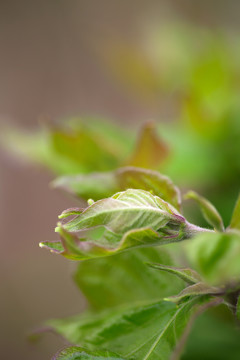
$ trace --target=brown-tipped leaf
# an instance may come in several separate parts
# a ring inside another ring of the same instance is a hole
[[[168,148],[164,142],[158,137],[155,126],[155,122],[147,122],[142,128],[135,150],[131,158],[127,161],[127,165],[130,165],[139,167],[155,169],[159,167],[159,166],[166,158],[168,154]]]

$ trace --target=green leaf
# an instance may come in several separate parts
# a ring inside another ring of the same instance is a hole
[[[239,196],[236,203],[233,213],[230,225],[230,228],[240,230],[240,194]]]
[[[112,255],[117,252],[130,248],[139,247],[153,246],[180,241],[190,236],[189,224],[186,221],[172,206],[164,201],[160,198],[142,190],[126,190],[128,191],[118,193],[109,198],[97,201],[91,205],[85,210],[71,220],[63,224],[59,223],[56,231],[60,234],[62,241],[64,250],[60,253],[65,256],[81,260],[93,257]],[[49,243],[42,242],[39,246],[49,248]],[[65,218],[69,213],[65,211],[59,218]],[[59,243],[56,243],[56,252],[59,252]],[[73,213],[71,208],[69,214]]]
[[[195,271],[189,268],[179,268],[156,263],[148,263],[149,266],[155,269],[163,271],[168,272],[178,277],[189,284],[193,285],[194,284],[195,284],[202,280],[201,279],[200,275]]]
[[[186,199],[192,199],[196,201],[199,205],[203,214],[203,215],[207,222],[217,230],[220,231],[224,231],[224,226],[223,221],[220,215],[216,209],[208,200],[194,192],[195,191],[189,191],[185,196]]]
[[[180,210],[181,202],[180,190],[176,187],[168,177],[163,175],[156,171],[138,168],[136,167],[125,167],[111,172],[86,174],[62,177],[57,179],[53,182],[53,187],[61,188],[75,194],[80,197],[86,199],[92,197],[95,201],[110,196],[119,191],[123,191],[129,189],[140,189],[148,191],[173,205],[176,209]]]
[[[65,257],[74,260],[85,260],[105,256],[110,256],[128,249],[133,248],[162,245],[182,240],[182,238],[176,238],[176,236],[170,237],[169,236],[165,237],[152,230],[153,229],[145,228],[129,231],[121,238],[119,236],[119,243],[117,247],[113,248],[110,247],[112,240],[112,236],[114,236],[114,240],[117,240],[117,236],[108,231],[106,232],[107,238],[99,238],[99,235],[96,230],[89,234],[94,236],[87,239],[83,238],[79,239],[73,234],[67,231],[59,223],[58,231],[61,237],[61,241],[50,242],[46,241],[40,243],[39,246],[49,250],[54,253],[63,255]],[[101,234],[103,236],[103,229],[99,228]],[[97,246],[98,238],[101,242]],[[103,246],[105,242],[107,246]],[[111,243],[108,245],[107,241]]]
[[[106,359],[113,360],[124,360],[123,358],[111,352],[107,351],[90,351],[85,349],[81,347],[73,346],[62,350],[54,356],[52,360],[102,360]]]
[[[165,272],[157,272],[145,264],[147,262],[159,262],[170,265],[174,262],[165,248],[160,249],[152,248],[137,249],[117,254],[113,256],[85,261],[79,263],[78,268],[74,276],[75,281],[87,299],[92,308],[97,310],[132,303],[139,301],[154,301],[180,291],[183,289],[184,285],[183,281]]]
[[[207,297],[194,298],[179,305],[163,300],[159,302],[107,311],[94,316],[90,314],[61,320],[53,320],[48,323],[52,328],[72,343],[81,345],[92,351],[96,350],[107,349],[116,353],[122,356],[126,359],[139,360],[168,360],[171,356],[178,342],[182,336],[191,317],[199,307],[199,304],[210,299]]]
[[[197,235],[191,242],[185,242],[185,249],[188,257],[192,265],[200,274],[205,280],[214,285],[224,284],[228,282],[236,281],[240,281],[240,236],[235,233],[228,232],[224,233],[205,233]]]

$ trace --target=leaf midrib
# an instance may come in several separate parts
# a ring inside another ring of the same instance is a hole
[[[194,300],[191,300],[185,303],[178,309],[174,315],[168,322],[155,341],[148,352],[143,359],[143,360],[147,360],[154,350],[164,334],[167,330],[171,324],[176,318],[177,316],[180,312],[186,306],[191,302]],[[134,353],[134,352],[139,349],[136,349],[129,354],[126,355],[128,356]]]
[[[168,213],[165,211],[158,208],[149,207],[143,206],[145,207],[139,206],[137,207],[133,207],[125,208],[127,207],[102,211],[97,214],[94,215],[86,218],[73,225],[75,227],[80,225],[85,221],[89,221],[95,217],[106,214],[111,213],[120,212],[125,210],[130,212],[132,211],[143,210],[147,212],[152,213],[164,214],[168,215]],[[69,224],[70,226],[70,223],[68,223],[63,226],[67,229],[69,229],[69,226],[66,226]],[[71,221],[74,222],[72,221],[77,220],[75,219]],[[170,214],[169,213],[169,218],[170,218]],[[83,215],[83,214],[84,213],[80,214]]]

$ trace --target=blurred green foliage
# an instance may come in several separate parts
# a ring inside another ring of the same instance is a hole
[[[240,50],[238,42],[238,34],[222,33],[213,33],[205,29],[179,24],[170,24],[151,28],[138,46],[124,43],[120,44],[107,44],[100,55],[115,79],[142,101],[155,106],[162,99],[166,99],[174,115],[170,122],[163,122],[158,118],[156,127],[150,122],[143,126],[138,136],[134,136],[135,129],[121,127],[96,118],[70,119],[57,126],[43,127],[41,131],[30,134],[7,128],[2,130],[1,141],[4,146],[22,157],[46,167],[59,177],[54,183],[82,198],[92,198],[96,200],[112,195],[116,191],[126,190],[129,186],[121,182],[117,168],[130,165],[157,170],[173,179],[182,189],[191,188],[209,198],[219,211],[203,198],[196,196],[207,221],[220,231],[224,229],[222,219],[226,227],[230,222],[229,234],[218,233],[199,235],[195,242],[187,243],[184,250],[180,245],[175,252],[171,247],[169,252],[181,262],[187,261],[182,256],[184,251],[194,268],[210,283],[216,285],[219,280],[228,281],[239,277],[239,199],[232,218],[232,210],[240,188]],[[97,259],[92,268],[92,260],[80,265],[75,277],[76,282],[86,295],[93,308],[103,308],[103,303],[95,298],[96,293],[100,293],[100,277],[109,275],[109,282],[104,284],[108,299],[104,304],[110,307],[118,302],[122,303],[135,300],[135,295],[145,300],[149,297],[157,300],[156,287],[161,282],[162,294],[170,296],[169,283],[169,274],[161,278],[151,274],[152,270],[146,270],[146,265],[135,265],[149,275],[150,281],[143,277],[143,283],[135,282],[138,277],[134,264],[139,262],[139,258],[156,258],[163,256],[161,263],[173,264],[172,259],[149,250],[116,255],[107,262],[103,259]],[[234,360],[240,358],[239,336],[231,317],[220,310],[219,312],[208,312],[197,321],[182,359],[225,359]],[[200,225],[206,225],[206,221],[195,208],[187,203],[184,207],[186,217]],[[124,180],[134,188],[149,190],[153,188],[148,176],[142,179],[133,177]],[[114,276],[119,280],[127,281],[123,287],[114,288]],[[108,274],[116,263],[125,270]],[[142,293],[141,283],[145,289],[149,286],[147,295]],[[136,293],[131,295],[130,289],[136,285]],[[181,288],[181,284],[176,282],[176,288]],[[159,191],[158,184],[152,191]],[[175,201],[178,206],[177,192]]]
[[[237,33],[221,30],[210,31],[205,28],[175,22],[170,24],[149,25],[141,39],[138,43],[127,43],[115,44],[107,43],[104,48],[104,56],[100,53],[104,64],[116,80],[124,85],[126,90],[134,94],[142,101],[156,105],[160,102],[166,100],[167,106],[173,112],[171,125],[159,124],[160,133],[170,148],[170,155],[160,170],[169,176],[180,185],[198,188],[214,202],[222,212],[224,220],[228,222],[230,218],[229,211],[239,190],[240,164],[240,105],[239,101],[240,91],[240,50]]]

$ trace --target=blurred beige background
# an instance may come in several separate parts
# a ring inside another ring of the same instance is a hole
[[[114,80],[96,55],[96,50],[104,40],[129,38],[137,42],[142,33],[141,29],[151,22],[178,18],[213,28],[218,27],[239,27],[239,17],[240,3],[236,1],[203,1],[195,2],[190,0],[152,1],[76,0],[68,1],[0,1],[0,122],[11,123],[31,129],[37,126],[39,119],[47,117],[54,120],[72,115],[98,115],[127,123],[160,116],[159,108],[142,102],[127,92]],[[0,350],[2,359],[37,360],[49,359],[61,345],[61,341],[52,335],[47,335],[40,343],[33,345],[26,342],[26,334],[50,317],[59,317],[74,314],[82,310],[85,305],[84,301],[71,280],[70,274],[74,266],[64,259],[39,249],[38,241],[55,239],[54,226],[58,214],[64,209],[73,205],[73,200],[55,191],[50,191],[48,186],[51,176],[45,172],[35,168],[27,167],[6,153],[0,153],[0,219],[1,251],[0,255],[1,279],[1,319]]]

